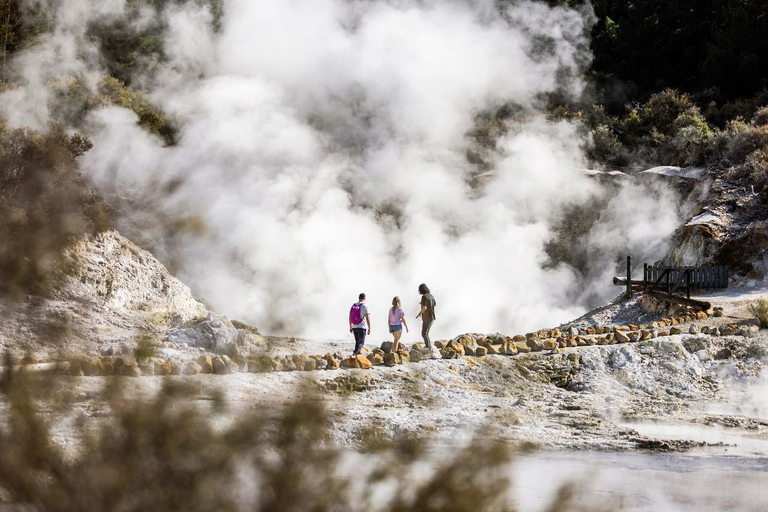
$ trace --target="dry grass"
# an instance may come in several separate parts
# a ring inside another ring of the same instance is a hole
[[[756,317],[760,323],[761,328],[768,328],[768,299],[762,298],[752,302],[748,305],[748,309],[750,313]]]

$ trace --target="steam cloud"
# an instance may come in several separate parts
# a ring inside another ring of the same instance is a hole
[[[410,318],[417,312],[417,284],[428,283],[439,302],[435,336],[449,336],[468,331],[513,333],[553,325],[582,313],[591,300],[615,293],[604,278],[614,272],[616,256],[629,250],[645,260],[661,257],[678,220],[674,203],[658,193],[638,202],[631,183],[612,198],[586,173],[577,124],[547,121],[537,110],[543,93],[581,94],[583,85],[577,77],[589,60],[587,35],[593,14],[524,1],[501,8],[495,1],[226,0],[220,32],[213,33],[210,10],[190,2],[165,9],[167,64],[150,77],[136,77],[149,87],[154,102],[180,122],[179,144],[170,148],[137,126],[134,113],[117,107],[101,108],[89,117],[87,130],[95,146],[81,161],[84,171],[119,210],[123,231],[150,240],[163,259],[179,262],[179,276],[217,311],[254,323],[266,332],[322,337],[344,337],[348,307],[362,290],[368,294],[375,333],[385,333],[385,312],[393,295],[400,295]],[[89,17],[122,16],[124,1],[103,2],[96,13],[82,0],[65,0],[51,4],[58,14],[54,33],[18,59],[25,85],[1,96],[1,114],[12,124],[45,125],[47,82],[54,74],[99,75],[98,51],[82,42]],[[569,207],[591,204],[604,210],[589,239],[576,242],[591,249],[590,277],[603,279],[596,288],[566,264],[552,264],[545,248]],[[483,154],[490,171],[469,162],[466,152],[479,149],[469,134],[478,115],[512,103],[523,113]],[[205,236],[169,232],[169,221],[197,216],[206,226]]]

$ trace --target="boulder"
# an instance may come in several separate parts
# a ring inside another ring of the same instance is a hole
[[[721,335],[720,331],[721,330],[717,327],[710,329],[710,334],[715,337],[719,337]]]
[[[240,370],[240,366],[233,360],[227,355],[220,356],[227,368],[228,373],[232,374],[236,373]]]
[[[171,374],[171,364],[166,361],[154,361],[154,374],[160,376],[166,376]]]
[[[126,364],[126,361],[121,357],[117,357],[114,361],[113,365],[114,367],[114,374],[117,375],[123,375]]]
[[[154,364],[152,363],[144,363],[139,365],[139,368],[142,376],[154,376]]]
[[[405,364],[409,363],[410,359],[410,355],[408,351],[403,349],[402,349],[397,352],[397,354],[400,359],[400,364]]]
[[[330,353],[328,353],[322,358],[326,361],[328,370],[335,370],[339,369],[340,366],[338,360]]]
[[[380,365],[384,363],[384,359],[386,355],[386,353],[383,357],[381,354],[375,352],[373,353],[372,353],[367,356],[372,365]]]
[[[614,336],[617,343],[628,343],[630,340],[629,336],[622,330],[615,330],[614,332]]]
[[[424,357],[423,356],[422,352],[419,350],[412,350],[409,352],[410,362],[415,363],[422,361]]]
[[[180,361],[176,360],[175,360],[171,362],[171,375],[176,376],[180,375],[183,373],[183,369],[184,369],[183,365]]]
[[[516,355],[518,352],[517,346],[514,341],[509,340],[505,340],[501,345],[498,350],[500,354],[509,356]]]
[[[102,374],[105,376],[110,376],[115,374],[114,365],[110,358],[103,358],[101,362],[102,364]]]
[[[518,351],[518,353],[530,353],[531,349],[527,343],[528,342],[514,342],[515,345]]]
[[[464,354],[469,355],[475,355],[475,351],[478,345],[474,338],[466,335],[462,335],[457,338],[456,342],[460,343],[463,346]]]
[[[671,327],[669,331],[670,335],[677,335],[682,334],[682,329],[678,327]]]
[[[475,356],[480,357],[486,356],[488,353],[488,348],[484,346],[478,346],[478,347],[475,352]]]
[[[711,316],[717,317],[721,317],[725,314],[724,313],[723,307],[714,307],[713,310],[713,315]]]
[[[221,357],[217,356],[218,357],[213,358],[212,363],[213,369],[213,373],[217,375],[225,375],[229,373],[228,368]]]
[[[489,355],[496,355],[500,353],[499,349],[494,345],[488,344],[490,345],[488,345],[484,347]]]
[[[201,369],[201,365],[194,361],[190,361],[185,365],[183,373],[185,375],[196,375],[200,373]]]
[[[200,373],[209,374],[213,373],[213,364],[211,356],[207,354],[202,354],[197,360],[198,365],[200,365],[201,369]]]
[[[360,354],[358,354],[355,358],[357,362],[357,366],[355,367],[362,369],[371,369],[372,365],[368,359],[364,356]]]
[[[551,339],[542,340],[542,345],[545,350],[552,350],[558,348],[558,344],[557,340],[549,338]]]
[[[701,349],[703,350],[696,351],[694,354],[697,358],[699,361],[704,362],[709,361],[711,358],[709,352],[705,349]]]
[[[541,343],[535,338],[531,337],[526,340],[526,343],[528,347],[529,347],[531,351],[539,351],[543,350],[543,347]]]
[[[421,351],[423,352],[426,347],[425,347],[423,343],[414,343],[411,347],[411,351]]]
[[[304,363],[303,371],[314,371],[317,367],[317,361],[313,358],[308,358]]]
[[[130,377],[139,377],[142,375],[141,371],[138,366],[138,364],[134,362],[130,362],[125,364],[122,375]]]
[[[385,357],[383,362],[387,366],[392,367],[399,363],[400,363],[400,358],[398,354],[392,352],[388,352]]]
[[[241,372],[248,372],[248,362],[246,358],[240,355],[236,355],[232,357],[232,361],[238,366],[238,370]]]
[[[693,334],[694,335],[699,333],[698,325],[697,327],[696,324],[691,324],[689,328],[689,334]]]
[[[391,341],[386,341],[381,344],[380,349],[385,353],[390,353],[392,350],[393,346],[393,342]]]
[[[634,331],[627,334],[628,338],[629,338],[630,342],[637,342],[639,341],[641,336],[640,332]]]
[[[516,335],[513,337],[513,341],[518,342],[524,342],[526,341],[526,337],[522,335]]]

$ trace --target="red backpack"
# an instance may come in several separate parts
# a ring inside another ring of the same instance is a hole
[[[350,310],[349,316],[349,320],[353,325],[357,325],[362,323],[363,319],[361,315],[361,311],[362,303],[358,302],[353,304]]]

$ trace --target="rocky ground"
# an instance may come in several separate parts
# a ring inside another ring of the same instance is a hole
[[[677,435],[686,426],[716,426],[756,440],[766,439],[765,455],[768,451],[768,409],[743,412],[734,407],[739,400],[733,390],[762,384],[768,345],[768,332],[752,328],[747,335],[726,325],[754,326],[745,304],[761,294],[760,290],[741,293],[733,291],[706,296],[724,314],[677,325],[654,327],[665,320],[645,317],[652,337],[643,340],[591,345],[591,341],[604,336],[588,334],[587,319],[599,319],[602,326],[641,310],[640,300],[616,301],[560,328],[565,332],[584,333],[573,338],[584,341],[584,345],[522,353],[528,341],[516,342],[521,352],[514,355],[457,356],[443,349],[451,358],[426,358],[419,362],[374,366],[370,369],[348,368],[301,371],[233,371],[227,375],[205,374],[128,378],[126,388],[132,397],[157,391],[166,379],[182,379],[195,383],[201,401],[222,392],[235,411],[278,406],[304,389],[315,393],[333,409],[335,440],[343,445],[358,446],[365,441],[363,433],[374,426],[388,432],[456,440],[479,436],[501,437],[517,444],[532,444],[547,449],[686,451],[713,445],[728,448],[724,442]],[[64,385],[73,387],[73,406],[67,415],[102,420],[109,415],[108,406],[97,396],[107,377],[54,375]],[[352,341],[291,340],[273,341],[272,361],[287,361],[280,354],[349,353]],[[667,436],[647,425],[676,425]],[[690,332],[720,329],[727,335],[690,334]],[[504,344],[488,344],[500,350]]]

